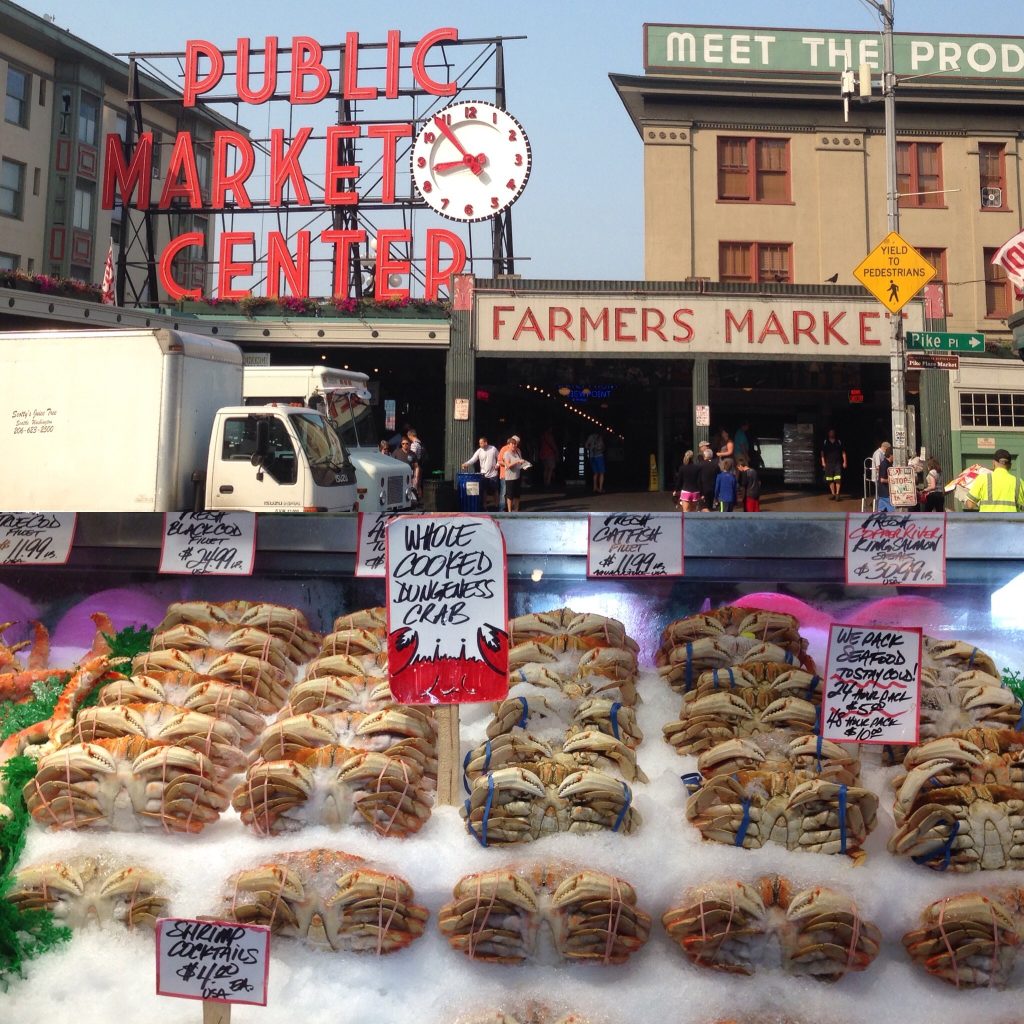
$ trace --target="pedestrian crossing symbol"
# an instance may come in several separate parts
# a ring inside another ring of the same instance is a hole
[[[853,271],[854,276],[892,313],[899,312],[936,274],[936,269],[918,251],[895,232],[891,232]]]

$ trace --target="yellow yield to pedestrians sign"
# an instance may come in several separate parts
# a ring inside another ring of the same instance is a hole
[[[897,312],[919,292],[936,274],[936,270],[918,251],[895,232],[891,232],[853,271],[854,276],[884,305],[893,313]]]

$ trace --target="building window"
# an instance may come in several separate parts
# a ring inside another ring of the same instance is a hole
[[[17,270],[20,264],[19,256],[15,254],[0,252],[0,271],[13,271]]]
[[[980,204],[982,209],[1006,209],[1005,148],[1002,143],[979,143]]]
[[[92,186],[77,182],[74,193],[73,220],[73,227],[83,231],[92,231],[92,215],[94,191]]]
[[[720,137],[718,141],[718,196],[719,200],[765,203],[788,203],[790,199],[789,141],[784,139]]]
[[[936,273],[931,282],[942,287],[943,306],[946,316],[950,315],[951,308],[949,299],[946,252],[945,248],[934,248],[920,247],[919,251],[925,260],[935,269]]]
[[[0,215],[17,218],[21,218],[23,210],[26,165],[5,158],[0,161]]]
[[[960,408],[961,426],[966,427],[1024,427],[1024,393],[998,392],[960,392]]]
[[[144,130],[149,130],[152,134],[152,174],[153,178],[159,178],[161,173],[161,136],[159,132],[147,126]]]
[[[942,192],[941,147],[939,143],[897,143],[897,189],[900,207],[941,207],[945,205]]]
[[[59,110],[59,120],[58,131],[61,136],[66,137],[70,134],[70,123],[72,103],[72,97],[70,89],[66,88],[62,88],[60,93]]]
[[[95,147],[97,141],[100,104],[98,98],[82,92],[79,102],[78,131],[78,142]]]
[[[984,248],[984,265],[986,304],[986,317],[1004,319],[1009,316],[1012,308],[1011,301],[1010,283],[1007,279],[1004,268],[1000,265],[992,263],[992,258],[998,250],[994,248]]]
[[[5,110],[5,121],[11,124],[23,127],[28,127],[28,114],[31,77],[28,73],[8,65],[6,83]]]
[[[91,271],[88,267],[77,265],[71,265],[69,274],[70,278],[87,283],[91,282]]]
[[[719,279],[723,282],[743,282],[754,283],[775,282],[780,283],[792,281],[792,246],[786,243],[720,242]]]

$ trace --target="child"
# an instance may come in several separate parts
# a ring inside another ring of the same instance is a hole
[[[720,471],[717,476],[715,482],[714,499],[717,510],[723,512],[732,512],[736,501],[737,491],[737,479],[732,471],[734,464],[732,458],[722,458],[720,462]]]
[[[760,482],[756,470],[749,465],[749,460],[745,457],[741,457],[736,460],[739,478],[742,482],[744,497],[744,512],[760,512]]]

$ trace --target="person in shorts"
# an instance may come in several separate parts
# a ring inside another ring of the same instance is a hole
[[[681,463],[676,472],[673,495],[683,511],[698,511],[701,496],[700,487],[700,467],[694,460],[694,454],[692,450],[686,450]]]
[[[507,512],[519,511],[521,494],[521,474],[525,461],[522,457],[519,447],[520,441],[518,435],[513,435],[503,450],[502,460],[505,470],[505,485],[506,507]]]
[[[827,434],[827,438],[822,444],[820,455],[820,462],[824,472],[824,479],[830,493],[830,500],[839,502],[842,479],[842,473],[847,467],[847,455],[843,444],[837,437],[835,429],[830,429]]]

